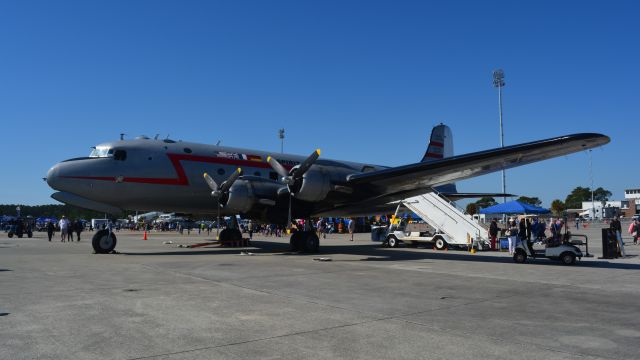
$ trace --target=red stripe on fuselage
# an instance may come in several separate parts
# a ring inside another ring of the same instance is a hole
[[[189,186],[188,178],[180,161],[189,161],[205,163],[214,163],[219,164],[232,165],[240,167],[244,166],[256,168],[264,168],[271,169],[270,165],[267,163],[258,162],[254,160],[230,159],[230,158],[204,156],[184,154],[166,154],[171,162],[176,172],[178,178],[154,178],[132,177],[123,177],[122,182],[139,183],[149,184],[170,185]],[[96,176],[63,176],[64,178],[83,179],[107,181],[116,181],[116,177]],[[290,170],[291,166],[283,165],[286,168]]]
[[[430,144],[431,145],[439,147],[443,147],[445,145],[441,142],[435,141],[431,141]]]

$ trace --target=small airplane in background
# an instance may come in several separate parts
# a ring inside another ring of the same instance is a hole
[[[420,162],[395,167],[320,158],[320,149],[305,157],[287,154],[272,154],[262,151],[177,141],[152,139],[142,136],[135,139],[103,143],[94,147],[90,155],[63,161],[53,166],[47,174],[46,181],[56,192],[51,197],[64,203],[111,214],[116,216],[126,210],[158,211],[191,214],[239,215],[259,222],[290,224],[292,218],[367,216],[394,212],[393,202],[424,193],[436,191],[451,199],[486,196],[491,194],[457,193],[454,181],[478,176],[588,149],[606,144],[611,140],[607,136],[595,133],[580,133],[461,155],[454,156],[450,127],[441,124],[434,127],[427,150]],[[316,253],[320,242],[312,228],[292,233],[291,243],[294,248]],[[93,236],[93,246],[97,253],[109,253],[116,245],[115,235],[107,231],[99,231]],[[238,229],[229,227],[220,233],[220,240],[242,237]]]

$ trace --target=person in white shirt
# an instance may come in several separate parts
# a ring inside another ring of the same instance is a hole
[[[65,216],[63,215],[58,224],[60,229],[61,235],[61,241],[64,242],[65,242],[66,237],[68,230],[68,226],[69,224]]]

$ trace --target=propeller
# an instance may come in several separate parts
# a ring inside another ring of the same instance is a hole
[[[291,210],[292,198],[294,195],[295,189],[295,185],[312,166],[320,156],[320,149],[317,149],[298,166],[294,168],[292,172],[287,171],[276,159],[270,156],[267,157],[267,161],[270,165],[281,178],[281,179],[287,186],[289,190],[288,220],[288,226],[291,226]]]
[[[232,175],[219,186],[211,176],[206,173],[203,174],[204,178],[208,185],[212,190],[211,195],[216,198],[217,204],[217,226],[216,237],[218,237],[220,228],[220,209],[222,205],[221,202],[222,197],[227,194],[233,184],[238,178],[241,174],[242,171],[241,168],[237,168]]]

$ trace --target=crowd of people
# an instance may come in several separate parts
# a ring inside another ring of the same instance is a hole
[[[52,241],[54,236],[55,232],[59,231],[61,238],[61,242],[73,242],[75,232],[77,241],[80,241],[81,237],[81,233],[84,231],[85,225],[79,218],[74,221],[70,220],[64,216],[56,223],[52,221],[48,221],[45,226],[48,238],[48,241]]]

